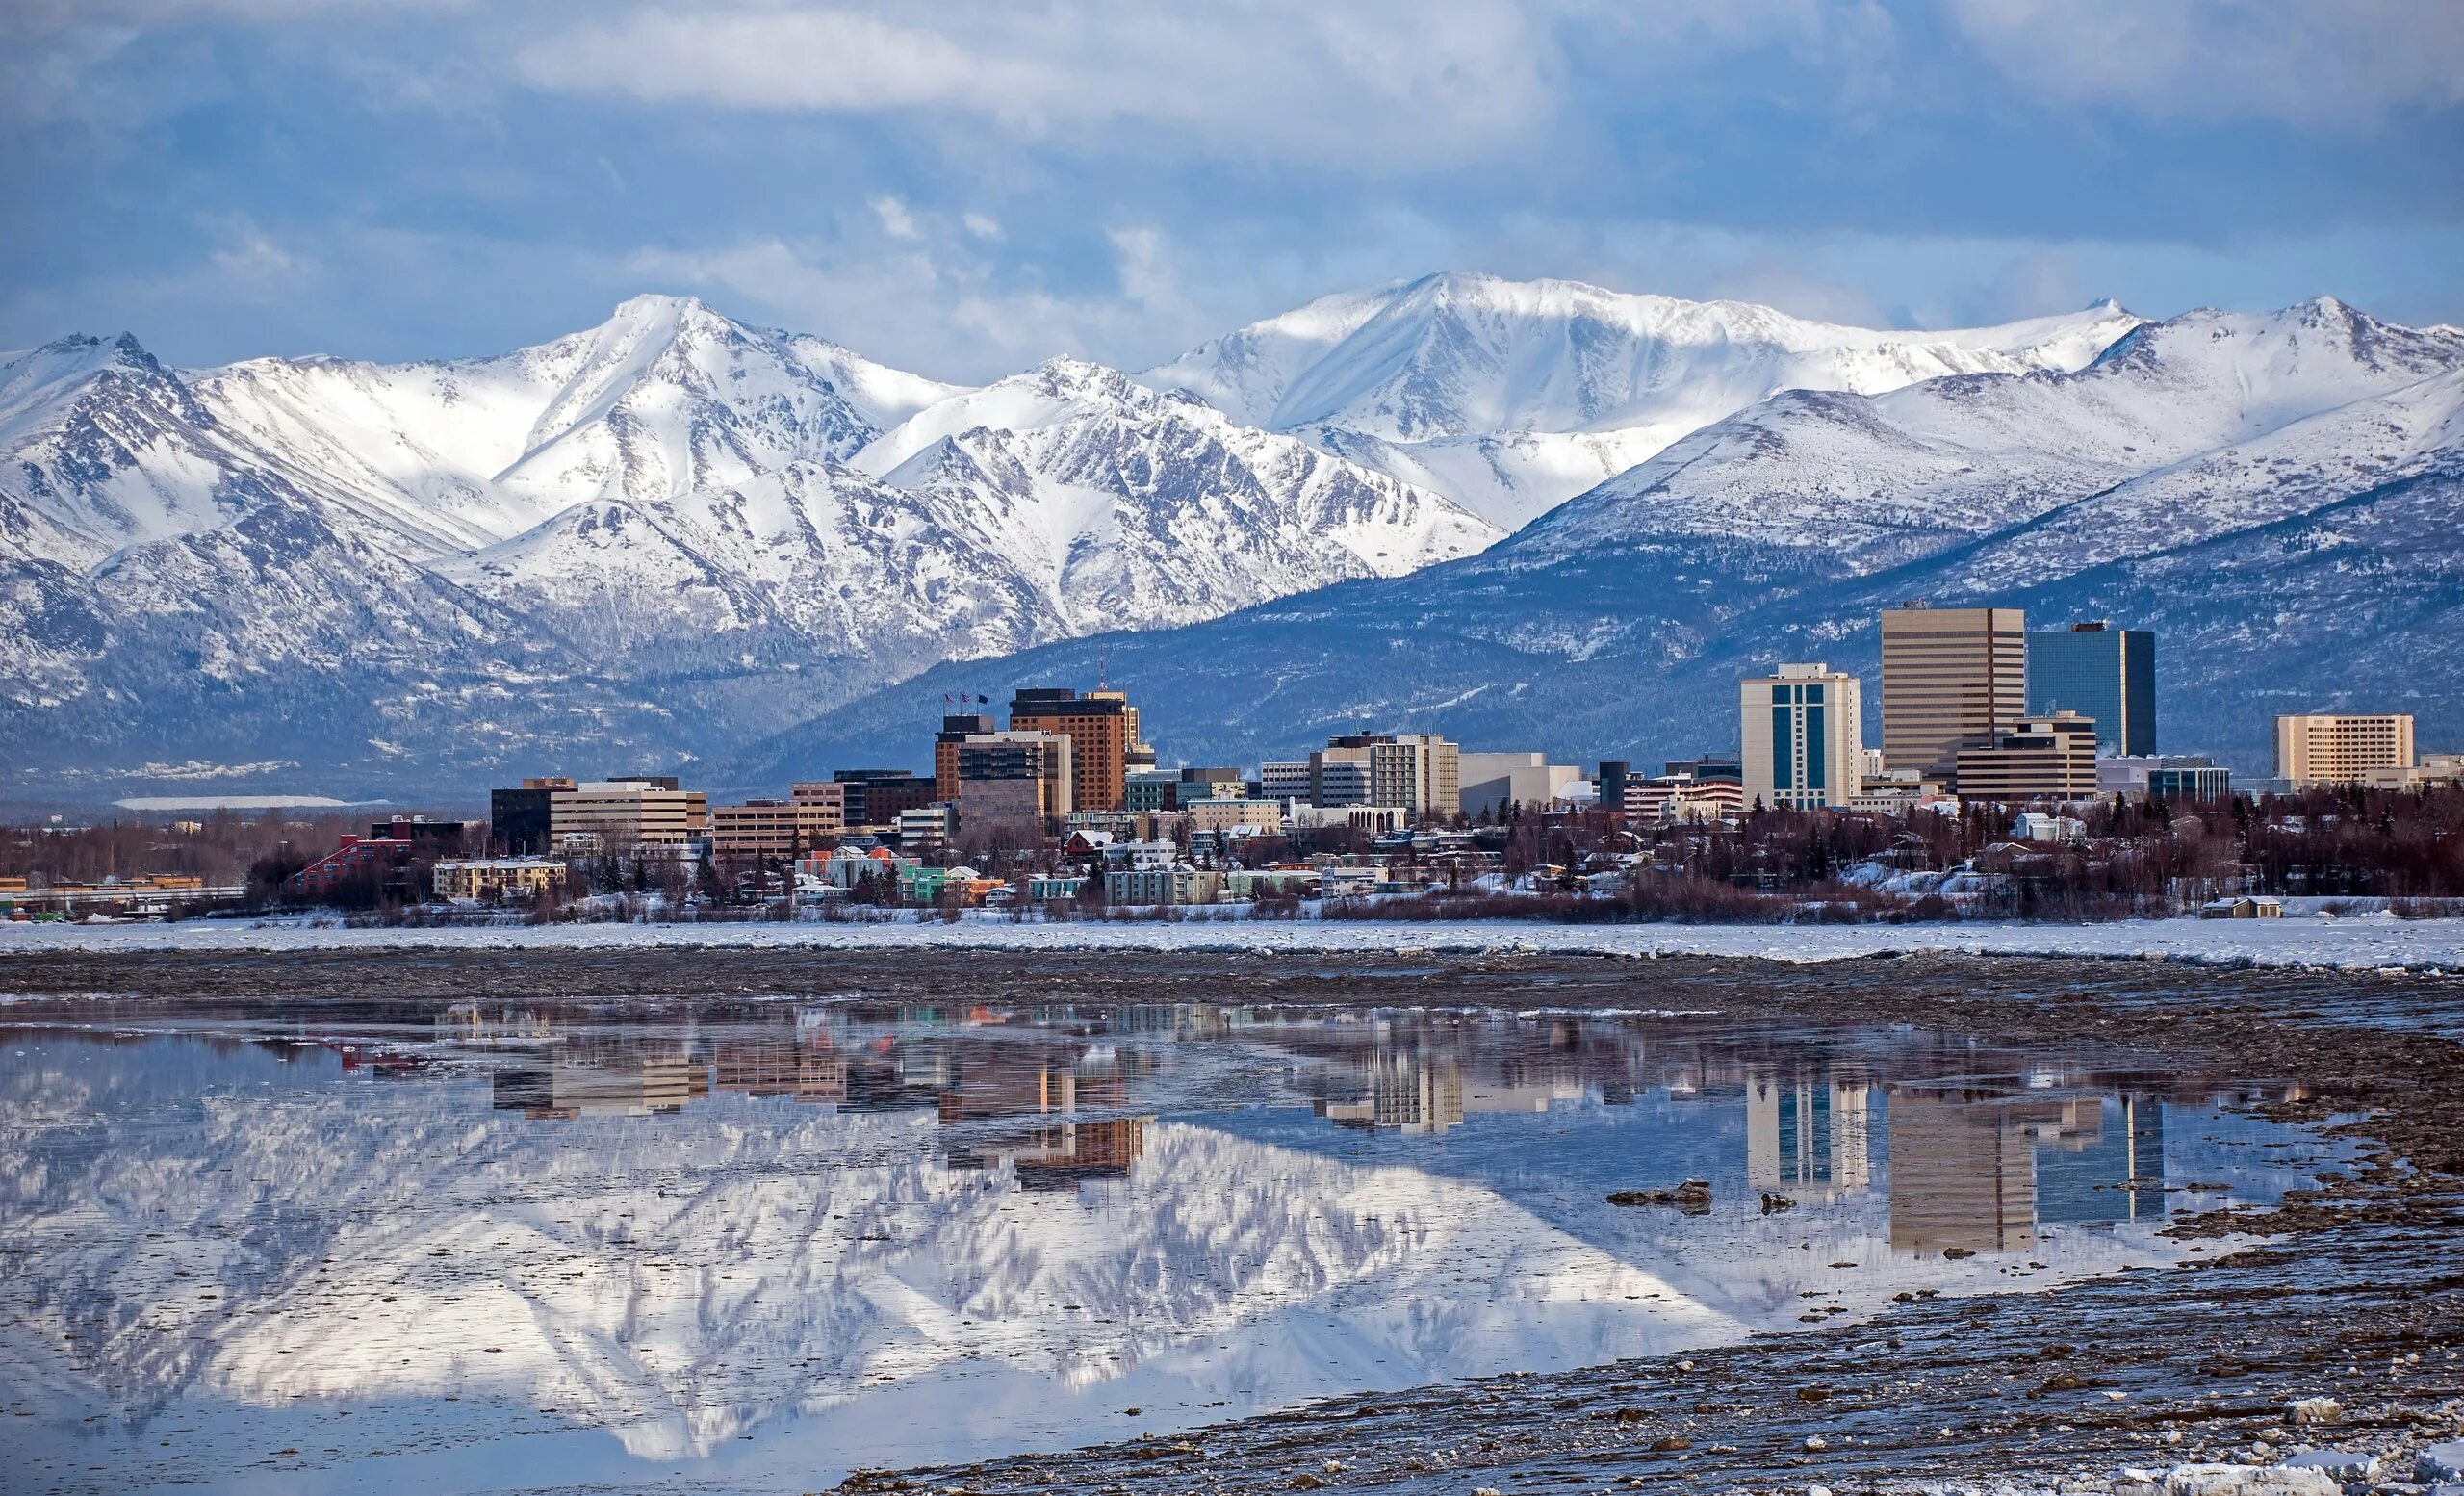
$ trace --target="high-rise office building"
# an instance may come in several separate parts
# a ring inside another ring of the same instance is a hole
[[[958,792],[957,756],[959,746],[971,737],[990,734],[999,730],[997,719],[989,714],[967,713],[943,716],[940,731],[936,735],[934,752],[934,790],[936,799],[944,803],[954,799]]]
[[[2033,717],[2066,709],[2097,721],[2100,750],[2113,757],[2143,757],[2156,753],[2155,643],[2148,631],[2117,629],[2102,621],[2075,623],[2066,630],[2026,634],[2025,710]]]
[[[2299,784],[2346,784],[2361,782],[2371,770],[2408,769],[2414,765],[2414,718],[2409,714],[2350,715],[2313,713],[2276,716],[2275,772],[2278,778]]]
[[[995,823],[1019,822],[1038,823],[1066,815],[1072,810],[1074,740],[1061,734],[1015,730],[973,736],[958,746],[956,754],[957,795],[962,828],[970,829]]]
[[[1152,764],[1152,753],[1142,741],[1139,711],[1121,692],[1102,690],[1082,694],[1067,688],[1021,688],[1010,706],[1010,729],[1056,734],[1068,737],[1072,744],[1072,808],[1078,811],[1116,812],[1123,808],[1127,772],[1134,761]]]
[[[1816,664],[1780,664],[1774,676],[1745,680],[1740,685],[1743,793],[1749,805],[1758,800],[1770,809],[1844,808],[1861,789],[1863,760],[1860,682],[1855,677]]]
[[[2023,712],[2025,696],[2025,617],[2020,608],[1935,608],[1913,604],[1884,610],[1881,619],[1885,767],[1891,772],[1943,773],[1953,768],[1963,744],[1989,742]]]

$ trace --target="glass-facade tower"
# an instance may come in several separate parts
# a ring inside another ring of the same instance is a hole
[[[2094,720],[2100,752],[2108,756],[2140,757],[2156,754],[2155,651],[2153,634],[2146,631],[2116,629],[2099,622],[2073,624],[2068,630],[2028,633],[2025,680],[2027,710],[2032,717],[2067,709]]]

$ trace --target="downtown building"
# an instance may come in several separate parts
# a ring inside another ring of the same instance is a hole
[[[1013,730],[973,735],[956,746],[953,756],[957,806],[962,825],[971,830],[997,824],[1027,824],[1040,828],[1073,812],[1076,776],[1075,739],[1058,733]]]
[[[2025,713],[2027,643],[2023,610],[1998,607],[1938,608],[1913,603],[1885,610],[1881,616],[1882,708],[1884,768],[1894,774],[1942,775],[1955,769],[1963,746],[1993,743]]]
[[[1139,709],[1120,692],[1104,690],[1082,694],[1068,688],[1022,688],[1015,693],[1009,709],[1011,731],[1049,733],[1071,740],[1071,810],[1110,812],[1123,810],[1128,773],[1153,767],[1154,751],[1142,739]]]
[[[607,781],[584,782],[552,791],[550,800],[551,850],[558,854],[582,850],[621,855],[640,846],[681,846],[701,839],[708,833],[709,813],[705,793],[680,789],[678,779],[666,776],[621,776]]]
[[[845,786],[835,782],[801,782],[792,786],[789,798],[754,798],[740,805],[715,807],[710,810],[710,843],[714,856],[752,858],[793,858],[834,843],[846,831]]]
[[[1960,800],[2017,805],[2039,800],[2081,800],[2097,796],[2097,726],[2094,720],[2065,710],[2042,717],[2021,717],[1989,742],[1968,744],[1957,751],[1954,783]]]
[[[1740,685],[1742,795],[1748,805],[1795,810],[1845,809],[1861,790],[1865,760],[1862,737],[1861,685],[1856,677],[1816,664],[1780,664],[1772,676],[1745,680]]]
[[[2097,722],[2100,751],[2110,757],[2142,758],[2156,754],[2156,677],[2154,634],[2148,631],[2117,629],[2100,621],[2074,623],[2066,630],[2032,632],[2025,636],[2025,711],[2038,718],[2067,709]]]
[[[1438,735],[1360,734],[1331,737],[1326,748],[1310,754],[1310,805],[1323,807],[1386,807],[1401,810],[1408,820],[1454,816],[1460,809],[1460,753],[1456,744]]]
[[[2310,713],[2278,715],[2275,720],[2275,776],[2297,787],[2318,784],[2359,784],[2376,772],[2411,770],[2415,761],[2414,718],[2409,714],[2354,715],[2350,714]]]

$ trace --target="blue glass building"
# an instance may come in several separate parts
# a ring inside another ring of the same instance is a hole
[[[2067,709],[2095,720],[2100,752],[2108,756],[2138,757],[2153,755],[2156,749],[2155,650],[2151,632],[2115,629],[2105,622],[2074,623],[2068,630],[2028,633],[2025,688],[2027,710],[2032,717]]]

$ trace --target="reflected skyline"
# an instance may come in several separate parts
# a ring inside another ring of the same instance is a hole
[[[2267,1200],[2333,1152],[2215,1102],[2254,1094],[2243,1080],[2101,1069],[2094,1056],[1892,1029],[1798,1029],[1701,1018],[1530,1018],[1399,1011],[974,1004],[907,1009],[853,1002],[611,1009],[584,1003],[361,1009],[321,1019],[147,1011],[138,1034],[106,1005],[11,1030],[0,1096],[13,1163],[0,1184],[5,1350],[23,1377],[60,1389],[26,1428],[69,1440],[112,1490],[164,1457],[152,1431],[177,1420],[180,1478],[216,1483],[218,1451],[296,1446],[401,1419],[386,1447],[401,1483],[454,1489],[453,1449],[552,1461],[556,1480],[720,1479],[752,1489],[812,1489],[817,1471],[1112,1435],[1134,1406],[1143,1427],[1174,1427],[1343,1392],[1680,1350],[1874,1310],[1895,1291],[2006,1292],[2167,1259],[2165,1185],[2215,1179]],[[1608,1193],[1710,1179],[1704,1213],[1608,1205]]]

